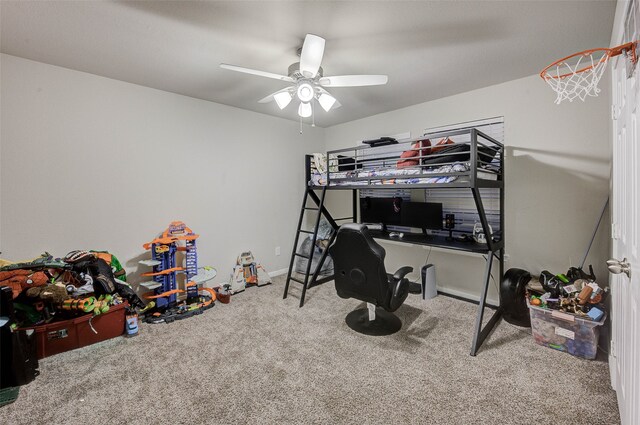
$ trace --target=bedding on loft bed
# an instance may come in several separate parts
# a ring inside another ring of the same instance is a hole
[[[339,181],[332,181],[330,186],[340,186],[392,184],[418,184],[441,183],[450,183],[459,180],[463,181],[468,180],[468,176],[444,175],[437,175],[458,172],[466,172],[470,170],[470,164],[458,162],[457,163],[425,168],[405,168],[391,169],[387,168],[379,169],[350,171],[332,172],[330,176],[332,180],[339,179],[350,179],[361,178],[380,177],[379,179],[365,180]],[[314,186],[322,186],[327,184],[327,172],[312,171],[310,184]],[[478,170],[478,177],[495,180],[497,179],[496,174]],[[432,174],[435,176],[425,176],[425,174]]]
[[[397,161],[395,167],[356,168],[352,162],[336,164],[330,166],[329,176],[331,180],[330,186],[406,185],[419,184],[445,184],[455,182],[469,182],[469,175],[462,174],[470,172],[471,166],[468,162],[470,155],[463,155],[470,150],[468,144],[455,144],[444,139],[437,144],[450,146],[426,148],[421,142],[404,152]],[[308,184],[312,186],[325,186],[327,182],[327,158],[325,154],[314,154],[311,163],[311,178]],[[480,146],[479,151],[489,155],[490,159],[481,160],[477,173],[477,177],[488,180],[497,180],[496,172],[499,167],[495,165],[495,151],[484,149]],[[425,149],[438,153],[438,157],[416,159]],[[461,175],[449,175],[453,173],[461,173]],[[366,180],[356,180],[362,178]]]

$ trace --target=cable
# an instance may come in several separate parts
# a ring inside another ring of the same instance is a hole
[[[433,246],[431,246],[430,245],[429,250],[425,263],[426,264],[430,264],[428,263],[431,252],[432,252]]]
[[[492,273],[490,273],[490,276],[494,284],[495,288],[498,293],[500,292],[499,289],[498,285]],[[486,260],[484,261],[488,261],[487,257],[486,255],[482,255],[482,257]],[[493,257],[493,255],[491,256]],[[493,258],[492,259],[493,262]]]
[[[429,251],[425,261],[425,264],[429,264],[428,263],[432,249],[434,247],[430,246],[429,249]],[[410,282],[415,283],[419,283],[417,282],[421,279],[421,275],[420,275],[414,280]]]

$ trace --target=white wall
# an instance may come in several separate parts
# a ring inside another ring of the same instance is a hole
[[[551,92],[537,75],[328,128],[306,128],[303,137],[298,134],[298,123],[14,57],[1,55],[0,216],[2,258],[14,259],[30,258],[46,250],[58,256],[79,248],[107,249],[121,257],[129,271],[136,271],[138,259],[146,255],[141,245],[166,227],[171,220],[181,219],[200,234],[201,263],[215,266],[226,276],[239,250],[250,249],[271,270],[286,269],[303,188],[303,154],[354,145],[360,140],[409,131],[416,137],[426,128],[501,115],[505,117],[506,165],[506,241],[509,267],[522,267],[536,274],[543,269],[562,272],[579,261],[608,191],[610,155],[609,138],[608,86],[602,83],[602,97],[556,106]],[[433,249],[428,260],[436,265],[440,284],[451,291],[478,295],[483,263],[481,257]],[[428,249],[385,241],[389,269],[407,264],[418,270],[426,261]],[[588,260],[597,265],[596,271],[602,281],[607,277],[603,264],[609,250],[607,217]],[[337,217],[346,216],[351,204],[347,193],[332,192],[329,196]],[[281,246],[282,256],[275,257],[274,247]],[[493,290],[489,298],[498,298]]]
[[[240,251],[248,249],[271,271],[287,267],[303,190],[303,155],[322,146],[324,129],[306,128],[302,137],[295,122],[6,55],[1,55],[1,195],[2,257],[16,260],[33,257],[46,250],[59,257],[74,249],[107,249],[121,258],[128,271],[136,271],[138,259],[147,258],[141,244],[152,239],[173,220],[182,220],[202,237],[198,240],[201,265],[213,265],[226,277]],[[275,246],[282,247],[282,256],[275,257]]]
[[[538,76],[529,77],[421,104],[328,128],[325,133],[327,150],[357,145],[358,141],[410,131],[413,137],[419,136],[427,128],[504,115],[505,122],[506,168],[506,252],[509,258],[505,268],[520,267],[537,274],[544,268],[559,274],[580,261],[608,193],[610,159],[608,85],[603,80],[601,97],[559,105],[553,104],[554,94]],[[434,249],[429,259],[436,267],[439,283],[451,291],[479,295],[483,261],[481,257],[454,253]],[[396,243],[382,242],[387,249],[388,269],[410,264],[418,271],[425,262],[428,251],[423,248]],[[587,263],[593,263],[598,277],[606,284],[608,277],[604,263],[609,252],[608,221],[606,216]],[[331,196],[332,206],[350,206],[347,195],[333,192]],[[497,293],[493,289],[489,297],[497,300]]]

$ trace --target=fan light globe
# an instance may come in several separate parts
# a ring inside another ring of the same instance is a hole
[[[311,101],[314,95],[314,90],[310,83],[305,82],[305,83],[300,84],[297,89],[297,96],[301,102],[307,103],[307,102]]]
[[[336,101],[336,99],[332,96],[327,93],[324,93],[319,96],[318,101],[324,110],[327,112],[332,108]]]
[[[288,91],[284,91],[276,94],[273,96],[278,106],[281,110],[285,108],[291,101],[293,96]]]
[[[306,103],[302,102],[299,106],[298,111],[299,116],[303,118],[311,117],[312,113],[312,108],[310,104],[311,103]]]

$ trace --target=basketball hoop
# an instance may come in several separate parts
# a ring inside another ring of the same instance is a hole
[[[583,101],[589,96],[598,96],[600,91],[598,84],[606,68],[609,58],[625,53],[633,64],[637,61],[636,50],[636,42],[631,42],[611,48],[600,48],[587,50],[570,55],[551,64],[541,71],[540,75],[557,94],[555,103],[559,104],[564,100],[572,101],[578,98]]]

